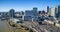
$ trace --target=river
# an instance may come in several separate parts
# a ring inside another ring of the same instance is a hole
[[[7,21],[1,21],[0,19],[0,32],[9,32],[9,24],[8,26]]]

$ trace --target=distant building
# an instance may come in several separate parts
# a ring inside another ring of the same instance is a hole
[[[33,12],[30,10],[26,10],[25,12],[25,16],[33,16]]]
[[[9,17],[8,12],[0,12],[0,17],[6,18]]]
[[[21,10],[20,15],[24,15],[24,12],[22,11]]]
[[[45,11],[43,9],[42,14],[45,14]]]
[[[49,6],[47,6],[47,13],[49,13]]]
[[[51,15],[51,7],[49,10],[49,15]]]
[[[24,20],[27,21],[32,21],[32,17],[30,16],[24,16]]]
[[[15,12],[15,14],[20,14],[20,12]]]
[[[33,8],[33,12],[37,12],[38,9],[35,7]]]
[[[57,6],[56,7],[56,12],[55,13],[57,18],[60,18],[60,5],[59,5]]]
[[[24,19],[24,12],[22,10],[20,13],[20,17],[23,21]]]
[[[49,14],[54,17],[56,18],[60,18],[60,6],[59,5],[51,8],[50,9]]]
[[[23,14],[20,13],[22,12],[15,12],[15,18],[23,19]]]
[[[32,20],[32,18],[35,18],[36,19],[38,15],[37,8],[33,8],[33,10],[26,10],[25,13],[24,19],[30,20],[28,19]],[[30,17],[31,17],[31,18],[30,19]]]
[[[24,19],[25,21],[32,20],[33,12],[30,10],[26,10],[25,12]]]
[[[38,11],[38,16],[41,16],[42,11]]]
[[[15,12],[15,17],[16,17],[20,16],[20,12]]]
[[[50,15],[54,17],[55,17],[56,13],[55,15],[55,7],[52,7],[51,10],[51,14]]]
[[[33,13],[34,18],[38,16],[38,11],[37,13],[38,10],[35,6],[32,11]]]
[[[37,17],[38,15],[37,8],[33,8],[33,10],[26,10],[25,12],[25,16]]]
[[[10,9],[9,14],[11,18],[14,18],[15,14],[15,10],[14,9]]]
[[[49,13],[49,8],[50,10],[49,6],[46,6],[45,10],[47,13],[48,15]]]
[[[41,11],[39,11],[38,14],[39,16],[43,16],[47,13],[43,10]]]
[[[39,11],[38,10],[38,14],[41,14],[43,12]]]
[[[24,12],[22,11],[20,12],[15,12],[14,16],[15,14],[15,18],[24,19]]]

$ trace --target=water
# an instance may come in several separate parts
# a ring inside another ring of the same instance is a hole
[[[1,21],[0,19],[0,32],[8,32],[9,29],[6,21]]]

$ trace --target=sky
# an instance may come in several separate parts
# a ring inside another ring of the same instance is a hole
[[[47,6],[52,7],[58,5],[60,5],[60,0],[0,0],[0,12],[6,12],[10,10],[10,9],[14,9],[15,11],[19,11],[32,10],[34,8],[32,7],[37,7],[39,9],[37,10],[42,10]]]

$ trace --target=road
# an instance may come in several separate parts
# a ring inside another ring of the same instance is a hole
[[[39,24],[36,22],[26,21],[28,22],[25,22],[23,23],[29,25],[33,28],[38,32],[42,32],[42,29],[41,31],[40,26],[36,26]]]
[[[60,28],[57,27],[53,25],[47,23],[46,25],[39,25],[40,27],[45,29],[49,31],[50,32],[60,32]]]
[[[43,32],[41,31],[46,32],[60,32],[60,28],[57,27],[53,25],[51,25],[48,23],[43,22],[46,24],[44,24],[38,25],[40,24],[37,25],[34,23],[30,21],[29,23],[29,21],[24,23],[28,24],[39,32]],[[37,23],[37,22],[36,21],[36,23]]]
[[[1,21],[0,19],[0,32],[11,32],[11,30],[9,24],[8,25],[7,21]]]

